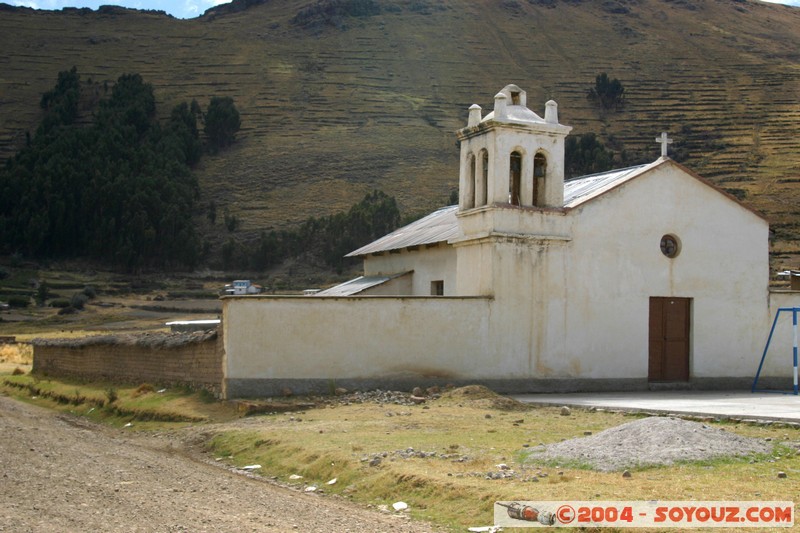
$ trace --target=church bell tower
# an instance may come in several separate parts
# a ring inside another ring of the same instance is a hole
[[[460,237],[451,242],[457,249],[457,294],[462,295],[478,295],[495,296],[520,292],[522,286],[544,282],[542,262],[547,256],[548,268],[563,268],[563,245],[571,239],[564,208],[564,161],[565,139],[572,128],[559,124],[557,103],[548,101],[543,118],[527,108],[527,93],[515,85],[507,85],[494,97],[494,110],[483,117],[479,105],[470,106],[467,126],[456,133],[461,144],[458,218]]]
[[[528,108],[526,92],[512,84],[503,88],[494,98],[494,110],[482,118],[480,105],[470,106],[467,127],[456,132],[461,144],[461,158],[459,188],[459,211],[498,205],[534,208],[561,208],[563,204],[564,172],[564,141],[571,128],[558,123],[558,111],[556,101],[547,101],[544,120]]]

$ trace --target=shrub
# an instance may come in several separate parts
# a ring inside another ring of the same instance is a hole
[[[62,309],[70,306],[70,300],[66,298],[55,298],[50,301],[49,304],[50,307]]]
[[[105,393],[107,400],[107,404],[112,404],[117,401],[118,397],[118,393],[113,387],[109,387],[111,388],[106,389]]]
[[[30,302],[30,296],[10,295],[7,302],[10,307],[19,308],[24,308],[29,306]]]
[[[73,314],[77,312],[77,309],[76,309],[70,305],[70,306],[63,308],[58,311],[58,315],[64,315]]]
[[[70,302],[70,306],[78,310],[82,310],[88,299],[83,293],[76,293],[71,297]]]
[[[85,296],[90,300],[96,298],[97,294],[97,290],[94,286],[88,285],[90,286],[86,286],[81,293]]]
[[[15,376],[20,375],[24,375],[25,373],[25,371],[18,367],[16,367],[11,374]]]
[[[199,398],[202,403],[214,403],[216,400],[214,393],[202,387],[199,391]]]

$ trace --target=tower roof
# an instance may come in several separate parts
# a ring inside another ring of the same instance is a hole
[[[545,120],[527,107],[527,93],[515,84],[509,84],[502,89],[495,97],[495,110],[491,112],[484,117],[481,122],[486,122],[492,120],[496,120],[504,122],[527,124],[544,124]]]

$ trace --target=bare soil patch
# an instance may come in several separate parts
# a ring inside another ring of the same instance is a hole
[[[531,409],[530,405],[525,404],[514,399],[502,396],[482,385],[467,385],[469,386],[460,387],[446,392],[441,395],[441,399],[445,402],[456,403],[473,407],[478,408],[496,409],[506,411],[523,411]]]
[[[116,430],[96,425],[80,417],[60,414],[0,396],[0,531],[20,531],[39,532],[62,531],[145,532],[155,531],[346,532],[372,531],[420,533],[433,530],[427,524],[411,521],[403,514],[385,514],[364,509],[341,499],[308,494],[280,487],[240,471],[227,469],[203,459],[203,455],[185,447],[171,435],[136,435],[130,430]]]

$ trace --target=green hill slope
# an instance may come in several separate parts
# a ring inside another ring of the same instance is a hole
[[[52,86],[57,72],[75,65],[84,79],[113,82],[123,72],[137,72],[155,86],[160,110],[195,97],[204,107],[212,95],[234,97],[243,123],[235,147],[203,161],[197,171],[203,190],[200,206],[213,201],[240,217],[243,232],[286,227],[303,219],[345,209],[376,187],[396,196],[404,211],[426,210],[444,202],[457,183],[458,155],[453,131],[465,125],[468,105],[477,103],[490,110],[492,95],[509,82],[528,90],[528,106],[542,114],[546,99],[558,101],[561,122],[574,127],[573,133],[597,132],[606,143],[626,151],[628,161],[654,160],[660,152],[654,136],[668,130],[688,166],[724,188],[738,189],[745,202],[766,214],[776,232],[775,253],[800,253],[800,18],[800,9],[745,0],[611,0],[600,2],[573,0],[320,0],[247,0],[211,10],[199,19],[177,20],[161,14],[112,8],[42,12],[4,6],[0,18],[0,157],[5,158],[19,148],[40,117],[39,95]],[[626,88],[626,106],[619,111],[601,112],[585,96],[600,71],[620,79]],[[220,221],[214,228],[198,213],[200,229],[225,239]],[[799,266],[800,255],[777,257],[776,266]]]

